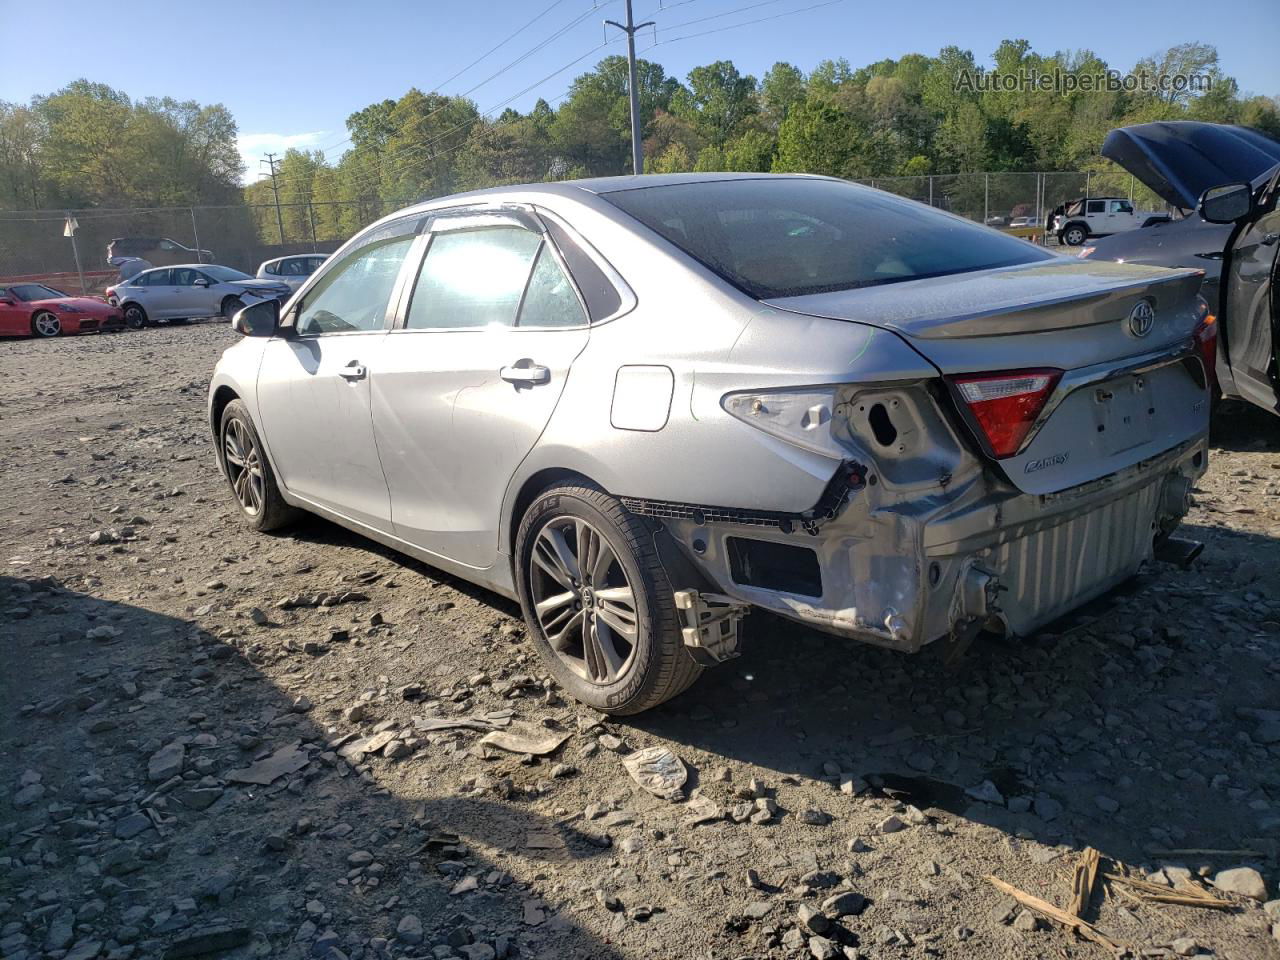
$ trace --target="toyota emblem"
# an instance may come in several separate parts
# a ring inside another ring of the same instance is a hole
[[[1137,338],[1146,337],[1154,327],[1155,317],[1155,310],[1151,303],[1144,299],[1135,304],[1128,318],[1128,328],[1131,335]]]

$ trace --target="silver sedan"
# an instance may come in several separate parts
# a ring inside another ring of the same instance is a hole
[[[260,264],[257,274],[257,278],[285,283],[294,293],[303,285],[308,277],[319,269],[327,258],[326,254],[300,254],[285,256],[266,261]]]
[[[249,301],[270,297],[286,301],[293,292],[288,285],[278,280],[260,280],[229,267],[211,264],[188,264],[144,270],[105,290],[109,302],[120,307],[127,326],[134,329],[158,322],[217,316],[229,318]]]
[[[208,411],[221,465],[246,521],[260,531],[284,525],[301,508],[521,602],[530,636],[557,681],[575,698],[611,714],[637,713],[682,692],[704,668],[737,655],[743,614],[761,607],[827,632],[911,653],[936,640],[965,644],[982,628],[1025,635],[1130,577],[1181,521],[1193,482],[1205,470],[1213,326],[1198,292],[1200,273],[1073,260],[914,202],[837,180],[804,176],[677,175],[615,178],[497,189],[431,201],[396,213],[361,232],[328,260],[282,311],[274,300],[249,305],[233,322],[245,338],[225,352],[212,378]]]

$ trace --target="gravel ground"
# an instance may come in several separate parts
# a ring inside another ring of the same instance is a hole
[[[832,639],[756,612],[747,620],[747,653],[659,710],[624,722],[604,719],[561,697],[532,653],[516,606],[314,519],[280,536],[253,535],[241,523],[214,463],[204,415],[207,375],[232,334],[220,323],[108,336],[0,343],[0,435],[4,457],[0,559],[0,956],[7,958],[181,957],[384,958],[1106,957],[1108,951],[1040,918],[991,884],[989,875],[1059,906],[1068,905],[1074,866],[1088,846],[1101,852],[1103,875],[1082,914],[1108,938],[1142,956],[1280,957],[1280,656],[1280,421],[1236,407],[1219,416],[1212,463],[1186,528],[1209,546],[1190,571],[1160,564],[1068,623],[1026,641],[983,640],[954,668],[930,652],[911,658]],[[651,797],[627,776],[622,758],[646,746],[670,748],[690,771],[679,801]],[[540,759],[480,743],[493,732],[564,743]],[[1153,901],[1151,892],[1182,888],[1227,901],[1223,910]]]

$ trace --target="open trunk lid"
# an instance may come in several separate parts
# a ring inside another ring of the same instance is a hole
[[[1030,434],[1016,454],[998,457],[1009,479],[1023,492],[1040,494],[1058,491],[1114,473],[1198,437],[1208,428],[1208,396],[1195,338],[1203,316],[1196,296],[1202,272],[1063,258],[1018,266],[767,301],[774,307],[809,315],[873,325],[899,334],[944,375],[952,387],[967,375],[1036,370],[1061,371]],[[968,421],[976,443],[991,452],[959,393],[952,389],[957,411]]]

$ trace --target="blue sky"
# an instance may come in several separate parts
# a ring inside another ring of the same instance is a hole
[[[155,0],[129,0],[118,17],[103,0],[0,0],[0,36],[7,38],[0,68],[0,100],[23,101],[82,76],[120,88],[136,99],[150,95],[225,103],[237,120],[251,180],[265,151],[322,147],[334,159],[345,146],[347,115],[377,100],[398,97],[412,86],[470,95],[485,113],[507,104],[526,110],[540,95],[555,103],[576,76],[607,54],[626,51],[618,40],[594,51],[605,40],[602,19],[622,19],[622,0],[476,0],[470,3],[393,0],[274,2],[223,0],[199,6]],[[971,50],[983,64],[1004,38],[1026,38],[1038,52],[1090,47],[1114,68],[1127,69],[1143,56],[1192,39],[1216,45],[1223,67],[1247,92],[1280,95],[1280,63],[1274,43],[1280,35],[1280,2],[1250,0],[1212,8],[1197,0],[1166,0],[1157,6],[1136,0],[1077,0],[1060,4],[1037,0],[963,5],[952,0],[914,0],[904,3],[840,0],[811,9],[819,0],[634,0],[636,20],[658,20],[657,36],[649,29],[637,39],[642,53],[682,79],[691,67],[726,57],[757,77],[781,59],[807,70],[823,58],[844,56],[855,66],[912,52],[933,54],[949,43]],[[470,69],[453,76],[532,19],[532,24]],[[513,61],[559,32],[546,45],[512,67]]]

